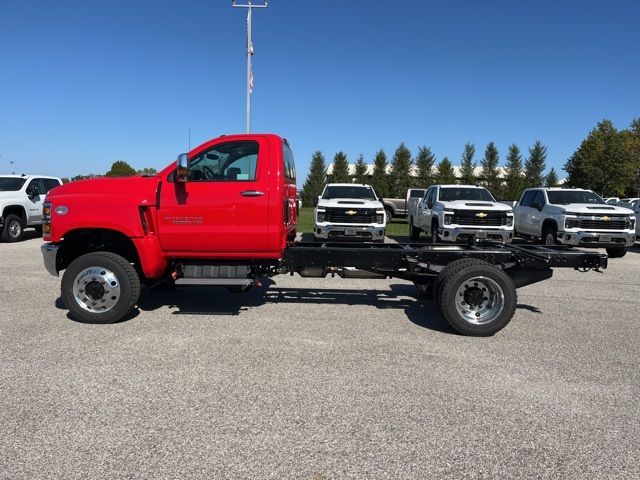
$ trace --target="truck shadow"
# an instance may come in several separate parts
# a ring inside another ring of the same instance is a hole
[[[262,286],[241,294],[230,292],[223,288],[197,287],[187,287],[164,290],[149,289],[143,292],[138,303],[138,307],[120,321],[125,322],[138,316],[141,311],[150,312],[166,308],[174,310],[171,315],[237,316],[250,309],[268,304],[328,305],[335,304],[350,306],[372,306],[378,309],[403,311],[409,321],[418,326],[436,332],[459,335],[443,318],[432,300],[422,296],[411,284],[392,284],[389,289],[370,290],[350,289],[306,288],[280,287],[269,281]],[[538,314],[543,314],[538,308],[519,303],[516,307]],[[66,310],[66,306],[62,298],[58,298],[55,303],[57,308]],[[67,319],[76,320],[67,312]]]
[[[153,311],[165,308],[175,308],[171,315],[227,315],[236,316],[249,309],[267,304],[284,304],[317,305],[329,304],[373,306],[378,309],[402,310],[410,321],[420,327],[444,333],[457,334],[441,316],[433,302],[421,296],[411,284],[392,284],[389,289],[372,290],[280,287],[271,282],[265,282],[265,286],[255,288],[243,294],[232,293],[222,288],[190,287],[165,291],[151,290],[144,292],[139,301],[138,308],[143,311]],[[134,313],[128,319],[133,318],[138,314]]]

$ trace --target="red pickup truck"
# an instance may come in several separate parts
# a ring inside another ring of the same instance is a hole
[[[84,322],[107,323],[120,320],[137,304],[142,284],[151,286],[164,282],[180,285],[212,285],[244,290],[259,282],[261,278],[287,273],[310,277],[323,277],[331,273],[346,278],[403,278],[414,282],[421,292],[434,296],[443,315],[456,330],[471,335],[491,335],[507,325],[516,310],[516,288],[549,278],[553,267],[592,269],[606,268],[607,256],[563,247],[524,246],[484,244],[462,245],[436,245],[324,243],[296,242],[296,177],[293,155],[287,140],[272,134],[222,135],[178,157],[178,161],[153,177],[104,178],[68,183],[50,191],[43,207],[43,254],[46,271],[57,276],[63,269],[62,297],[74,317]]]

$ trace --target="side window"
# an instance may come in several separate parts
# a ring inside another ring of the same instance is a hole
[[[294,159],[293,154],[290,148],[287,144],[283,143],[283,152],[284,170],[284,174],[286,178],[292,180],[295,184],[296,177],[296,173]]]
[[[538,190],[540,191],[537,191],[535,196],[533,200],[533,203],[538,205],[543,206],[546,204],[545,197],[542,191]]]
[[[431,187],[424,192],[423,201],[425,203],[427,202],[432,190]]]
[[[26,188],[27,195],[44,195],[46,192],[45,188],[43,184],[42,179],[36,178],[31,180]]]
[[[43,185],[44,183],[45,193],[47,193],[52,189],[60,185],[60,183],[55,179],[42,179]]]
[[[522,200],[519,205],[525,207],[529,207],[531,206],[531,202],[536,192],[531,190],[524,193]]]
[[[254,141],[236,141],[217,145],[203,152],[190,160],[190,181],[203,181],[207,182],[218,181],[256,181],[256,176],[258,157],[258,143]]]

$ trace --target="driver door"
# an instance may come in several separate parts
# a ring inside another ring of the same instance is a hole
[[[28,197],[27,210],[27,224],[30,225],[40,223],[42,219],[42,211],[44,198],[47,192],[41,178],[33,178],[28,184],[25,191]]]
[[[268,141],[262,137],[235,140],[231,137],[224,137],[189,155],[190,177],[188,183],[175,182],[175,171],[169,174],[160,192],[160,205],[158,211],[159,238],[163,249],[169,253],[198,253],[227,255],[254,254],[268,251],[269,208],[270,190]]]

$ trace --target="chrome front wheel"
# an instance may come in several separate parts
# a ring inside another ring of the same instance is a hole
[[[97,266],[90,266],[79,273],[76,277],[73,283],[73,293],[76,303],[85,310],[99,313],[108,311],[115,307],[121,295],[121,291],[120,284],[115,274],[111,271],[105,268]]]

